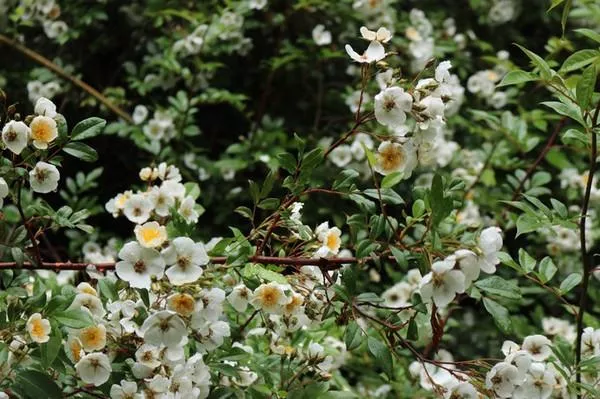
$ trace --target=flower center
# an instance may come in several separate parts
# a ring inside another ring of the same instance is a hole
[[[136,261],[133,267],[135,272],[138,273],[142,273],[146,271],[146,266],[144,261],[141,260],[137,260],[139,261]]]

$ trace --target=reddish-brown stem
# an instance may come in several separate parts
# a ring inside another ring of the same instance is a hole
[[[381,257],[367,257],[361,258],[351,257],[329,258],[291,257],[257,256],[249,256],[248,262],[267,264],[295,266],[305,266],[310,265],[317,266],[325,270],[332,270],[337,269],[345,264],[360,263],[364,263]],[[57,271],[68,270],[84,270],[90,265],[101,271],[111,270],[115,269],[115,262],[101,263],[93,263],[55,262],[42,262],[38,265],[26,261],[21,267],[15,262],[0,262],[0,269],[18,269],[41,270],[53,270]],[[211,257],[210,262],[213,264],[227,264],[227,257]],[[394,257],[383,257],[393,261]]]

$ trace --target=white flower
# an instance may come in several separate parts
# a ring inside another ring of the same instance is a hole
[[[97,296],[86,293],[81,293],[76,295],[69,309],[74,309],[81,310],[82,308],[90,312],[93,316],[101,318],[106,314],[106,312],[101,301]]]
[[[181,203],[179,207],[178,212],[184,219],[188,224],[197,223],[199,217],[199,213],[194,209],[196,204],[194,198],[188,195]]]
[[[196,243],[191,239],[187,237],[176,237],[171,243],[162,253],[164,259],[167,265],[172,265],[167,269],[165,273],[171,283],[175,285],[180,285],[194,282],[202,275],[203,269],[199,266],[208,264],[209,258],[204,247],[201,243]]]
[[[149,111],[147,107],[143,105],[137,105],[134,109],[132,116],[133,122],[138,125],[144,122],[148,116],[149,115]]]
[[[0,177],[0,209],[3,205],[3,202],[5,197],[7,197],[9,193],[9,189],[8,185],[3,177]]]
[[[47,37],[51,39],[55,39],[68,31],[68,25],[63,21],[44,21],[43,25],[44,31]]]
[[[80,361],[85,354],[82,347],[81,343],[77,337],[73,335],[69,335],[68,339],[64,341],[63,347],[65,352],[67,356],[71,362],[76,363]]]
[[[24,122],[18,121],[11,121],[6,124],[2,130],[2,138],[3,142],[9,150],[18,155],[22,152],[22,151],[27,145],[29,139],[30,133],[30,129]]]
[[[152,275],[160,279],[163,275],[164,271],[165,263],[159,252],[153,249],[142,247],[138,242],[128,242],[123,246],[118,255],[121,260],[116,265],[116,274],[123,280],[128,281],[131,287],[150,289]]]
[[[363,104],[370,102],[370,96],[366,93],[363,92],[361,96],[361,90],[357,90],[352,92],[349,96],[345,98],[345,103],[350,109],[351,113],[356,113],[359,108],[359,104]],[[362,98],[362,103],[361,101]]]
[[[26,325],[27,330],[32,340],[38,343],[44,343],[49,341],[49,335],[51,331],[51,326],[49,320],[42,318],[40,313],[33,313],[29,318]]]
[[[154,207],[154,212],[158,215],[164,217],[169,216],[170,212],[170,208],[175,205],[175,197],[171,196],[169,192],[162,187],[153,186],[148,196]]]
[[[545,363],[532,363],[526,375],[526,379],[520,386],[516,388],[512,398],[519,399],[546,399],[551,397],[556,381],[555,374],[550,368],[546,368]]]
[[[160,351],[158,347],[153,345],[147,344],[142,344],[135,353],[135,355],[137,362],[152,369],[158,368],[161,364],[160,357]]]
[[[161,139],[165,136],[166,128],[162,122],[156,119],[151,119],[143,128],[143,132],[149,139],[153,141],[157,141]]]
[[[187,334],[187,330],[184,321],[175,313],[167,310],[154,313],[147,319],[146,319],[141,327],[141,331],[145,342],[154,345],[163,345],[170,347],[178,345]]]
[[[381,27],[376,31],[372,31],[367,28],[363,26],[360,28],[360,32],[363,38],[370,41],[377,41],[381,43],[386,43],[390,41],[392,36],[390,31],[386,27]]]
[[[452,255],[443,260],[434,262],[431,267],[432,271],[423,277],[420,284],[420,291],[423,301],[427,303],[433,301],[437,307],[442,308],[446,307],[455,297],[456,293],[463,293],[465,289],[465,277],[462,271],[453,269],[457,260]]]
[[[345,45],[345,49],[347,53],[351,58],[357,62],[362,63],[368,63],[377,62],[385,58],[385,50],[383,46],[380,42],[376,41],[371,41],[368,47],[362,55],[359,54],[348,44]]]
[[[58,128],[55,120],[47,116],[36,116],[30,124],[30,136],[33,141],[33,147],[40,149],[47,149],[49,144],[53,141],[58,137]]]
[[[450,61],[443,61],[437,65],[435,72],[435,80],[440,83],[447,81],[450,77],[450,73],[449,70],[452,66]]]
[[[411,111],[413,100],[412,96],[399,87],[389,87],[384,89],[374,97],[375,104],[374,109],[376,118],[379,123],[389,127],[396,127],[404,124],[406,120],[406,113]]]
[[[235,286],[231,292],[227,297],[228,302],[232,305],[233,308],[239,312],[243,312],[247,309],[248,303],[252,293],[243,283],[239,285]]]
[[[413,291],[413,287],[408,283],[403,281],[396,284],[385,291],[381,295],[384,300],[383,305],[396,308],[405,307],[410,305],[411,296]]]
[[[316,228],[315,233],[322,245],[316,252],[315,255],[317,257],[325,257],[335,255],[339,253],[341,242],[341,231],[338,227],[329,228],[328,222],[324,222]]]
[[[460,249],[454,253],[457,263],[459,267],[465,276],[465,287],[469,287],[473,281],[477,280],[479,276],[480,272],[480,267],[479,260],[476,254],[470,250]]]
[[[104,353],[91,353],[85,356],[74,366],[80,379],[86,384],[92,384],[96,386],[99,386],[105,383],[109,379],[112,369],[109,359]]]
[[[480,232],[479,243],[479,247],[482,251],[482,255],[480,258],[480,269],[486,273],[495,273],[496,269],[496,266],[500,261],[498,257],[498,253],[501,249],[503,245],[503,241],[501,231],[498,227],[489,227]]]
[[[136,382],[124,380],[121,380],[120,385],[115,384],[111,385],[110,394],[111,399],[131,399],[138,398],[137,391],[137,386]]]
[[[376,76],[376,80],[378,84],[380,89],[382,90],[388,87],[391,87],[396,81],[396,80],[393,76],[394,70],[390,68],[383,72],[378,73]]]
[[[146,222],[149,218],[152,210],[152,201],[145,196],[141,194],[134,194],[125,199],[123,211],[124,215],[132,222],[138,224],[142,224]],[[117,209],[119,200],[117,197]]]
[[[40,97],[37,101],[34,108],[34,112],[38,115],[47,116],[45,117],[53,118],[57,115],[56,109],[56,105],[50,100],[44,97]]]
[[[160,225],[156,222],[148,222],[141,225],[137,225],[134,230],[136,238],[141,245],[146,248],[153,248],[160,247],[167,239],[167,234],[166,227]]]
[[[79,331],[78,336],[80,342],[82,347],[86,351],[96,351],[101,350],[105,347],[106,343],[106,329],[104,325],[101,324],[97,326],[90,326],[83,329]]]
[[[29,173],[29,180],[31,188],[36,192],[41,193],[47,193],[57,189],[60,176],[58,169],[54,165],[40,161],[36,165]]]
[[[539,362],[546,360],[552,353],[551,346],[551,341],[546,337],[542,335],[532,335],[526,337],[523,342],[522,346],[522,350],[527,351],[531,356],[534,361]]]
[[[286,296],[282,285],[274,282],[271,282],[267,284],[261,284],[254,292],[251,302],[254,307],[269,313],[279,314],[283,311],[282,307],[290,302],[290,298]]]
[[[369,135],[365,133],[357,133],[355,136],[353,141],[351,145],[351,150],[352,154],[356,160],[361,161],[365,158],[365,151],[363,145],[368,149],[373,149],[373,141]]]
[[[320,24],[315,26],[312,32],[312,37],[315,43],[319,46],[323,46],[328,45],[331,43],[332,39],[331,33],[325,29],[324,25]]]
[[[377,163],[374,167],[375,171],[383,175],[387,175],[396,172],[403,172],[403,177],[407,178],[411,176],[412,172],[417,165],[418,160],[417,159],[415,147],[410,140],[402,144],[396,143],[389,141],[385,141],[380,144],[376,155]]]
[[[196,307],[196,300],[190,294],[184,293],[176,293],[167,297],[167,309],[175,312],[183,316],[189,316],[195,311]]]
[[[304,205],[304,203],[300,202],[294,202],[291,206],[291,212],[290,219],[296,222],[300,222],[301,216],[301,211]]]
[[[343,144],[338,146],[331,151],[329,159],[338,167],[343,167],[349,164],[352,160],[352,155],[351,146]]]
[[[457,380],[452,380],[458,384],[453,386],[445,392],[444,397],[446,399],[477,399],[480,397],[475,387],[471,383],[467,382],[460,382],[459,384]]]
[[[515,366],[505,362],[499,362],[486,374],[486,388],[493,390],[496,395],[501,398],[507,398],[511,397],[516,386],[521,383],[522,377]]]

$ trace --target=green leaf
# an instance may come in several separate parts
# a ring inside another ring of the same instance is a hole
[[[552,71],[551,69],[545,60],[533,52],[520,45],[516,44],[528,57],[531,61],[533,65],[539,69],[540,76],[545,80],[549,80],[552,76]]]
[[[423,200],[419,199],[418,199],[413,203],[412,210],[412,214],[413,218],[419,218],[424,214],[425,208],[425,204]]]
[[[542,283],[545,283],[552,279],[552,278],[558,270],[552,259],[547,256],[540,261],[539,268],[539,273],[538,275]]]
[[[522,296],[519,288],[516,283],[504,279],[498,276],[492,276],[482,280],[477,281],[475,284],[476,287],[485,292],[489,294],[498,296],[510,299],[520,299]]]
[[[497,302],[491,299],[484,297],[483,300],[484,306],[487,311],[493,318],[496,324],[501,330],[502,332],[507,334],[511,332],[512,328],[512,324],[508,310]]]
[[[242,271],[242,274],[247,278],[256,278],[270,282],[274,282],[282,284],[288,284],[289,282],[285,276],[277,272],[267,269],[263,266],[259,264],[252,263],[246,265]]]
[[[86,162],[94,162],[98,159],[98,155],[96,151],[91,147],[86,144],[78,142],[72,142],[65,145],[63,151],[70,155],[74,157],[82,160]]]
[[[564,34],[568,17],[572,4],[572,0],[566,0],[566,2],[564,6],[561,18],[561,22],[562,34],[564,37]]]
[[[537,77],[528,72],[521,70],[514,70],[507,73],[502,80],[496,87],[501,87],[505,86],[514,85],[537,80]]]
[[[390,188],[394,186],[403,180],[403,176],[404,176],[403,172],[394,172],[384,177],[381,182],[381,188]]]
[[[56,325],[52,325],[52,333],[48,342],[40,344],[40,352],[42,364],[43,367],[48,368],[52,365],[58,354],[62,345],[62,335],[60,329]]]
[[[581,282],[582,278],[581,274],[577,273],[571,273],[562,281],[559,288],[562,294],[564,294],[568,292],[578,285]]]
[[[591,29],[585,28],[581,28],[579,29],[575,29],[574,31],[598,43],[600,43],[600,33],[597,32]]]
[[[552,0],[552,3],[549,9],[548,8],[548,12],[555,8],[556,7],[564,2],[566,0]]]
[[[381,195],[381,199],[384,203],[388,203],[394,205],[399,205],[404,204],[403,198],[391,188],[381,188],[378,193],[376,189],[367,189],[362,192],[369,197],[379,200],[379,195]]]
[[[200,196],[201,192],[200,188],[198,184],[194,182],[188,182],[184,184],[186,196],[191,196],[195,201]]]
[[[369,350],[373,355],[377,361],[377,363],[384,371],[388,376],[388,377],[392,378],[393,368],[393,360],[389,348],[379,340],[373,337],[368,337],[367,343]]]
[[[360,328],[356,322],[352,320],[347,326],[344,335],[344,340],[348,351],[351,351],[359,347],[363,341],[362,338],[362,332]]]
[[[570,55],[564,62],[561,68],[561,72],[571,72],[582,68],[592,63],[596,60],[600,53],[598,50],[585,49],[576,52]]]
[[[536,265],[536,260],[532,257],[522,248],[520,248],[518,252],[519,258],[519,262],[521,266],[526,273],[533,271]]]
[[[414,341],[418,339],[418,327],[414,317],[410,319],[407,331],[407,339],[412,340]]]
[[[93,137],[99,135],[102,131],[106,124],[106,121],[100,118],[95,117],[91,117],[80,122],[74,127],[71,133],[71,139],[76,141],[85,139]]]
[[[85,311],[77,309],[73,309],[60,312],[56,312],[53,316],[52,314],[52,319],[56,320],[60,325],[73,328],[84,328],[89,326],[93,324],[93,320],[90,314]]]
[[[584,70],[577,84],[576,89],[576,97],[580,107],[584,110],[588,108],[591,102],[595,87],[597,77],[597,73],[595,64],[592,64]]]
[[[53,379],[47,374],[41,371],[28,369],[29,370],[21,370],[17,375],[13,388],[23,393],[25,397],[33,399],[40,398],[59,399],[63,397],[62,391]]]
[[[432,211],[432,217],[433,225],[436,226],[448,216],[452,211],[452,206],[453,202],[451,199],[444,196],[444,190],[442,178],[439,174],[436,174],[433,179],[429,196],[429,201]]]
[[[294,156],[286,152],[285,153],[281,153],[277,155],[277,158],[281,167],[286,170],[290,173],[292,173],[296,170],[297,162]]]
[[[581,115],[580,109],[574,105],[576,104],[570,104],[568,105],[560,102],[552,101],[549,101],[540,103],[551,108],[556,112],[561,115],[566,116],[576,121],[580,124],[585,127],[586,125]]]
[[[280,203],[280,200],[276,198],[265,198],[259,202],[257,206],[262,209],[269,210],[274,210],[278,208]]]
[[[332,190],[339,190],[350,187],[359,175],[359,173],[353,169],[346,169],[341,172],[338,177],[334,182],[332,186]]]

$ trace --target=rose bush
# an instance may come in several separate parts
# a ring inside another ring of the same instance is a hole
[[[462,398],[600,398],[600,272],[596,265],[598,222],[597,135],[600,129],[600,91],[596,89],[600,62],[600,10],[594,0],[423,2],[302,0],[298,1],[236,0],[226,2],[79,0],[6,0],[0,3],[0,132],[0,397],[5,398]]]

